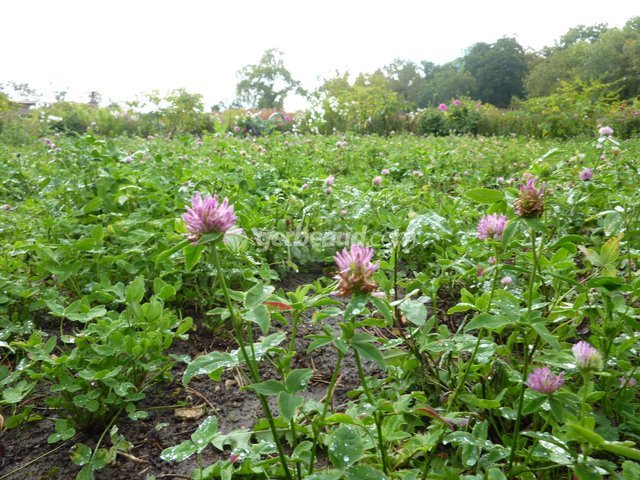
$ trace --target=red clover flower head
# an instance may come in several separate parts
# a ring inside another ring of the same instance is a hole
[[[446,104],[442,103],[437,107],[439,110],[444,112],[448,110],[448,108]]]
[[[191,199],[191,206],[186,207],[187,212],[181,216],[186,223],[188,233],[187,238],[191,240],[194,244],[197,243],[201,236],[206,234],[219,232],[224,233],[232,228],[237,218],[234,212],[234,207],[229,205],[227,197],[221,204],[217,195],[210,197],[206,196],[202,197],[199,191]]]
[[[603,367],[603,360],[601,354],[593,347],[588,343],[584,341],[580,341],[571,348],[578,367],[582,370],[601,370]]]
[[[372,248],[363,246],[359,244],[352,244],[349,250],[345,247],[341,252],[337,252],[334,258],[339,269],[338,275],[335,277],[339,282],[339,295],[344,296],[354,293],[371,293],[376,291],[378,285],[372,280],[373,275],[379,267],[379,263],[374,264],[371,262],[374,252]]]
[[[324,180],[324,185],[327,187],[331,187],[334,185],[335,179],[334,175],[331,175]]]
[[[584,181],[588,181],[592,180],[593,176],[593,170],[587,167],[585,167],[579,174],[579,176],[580,180]]]
[[[382,178],[381,176],[377,176],[373,178],[372,183],[375,186],[380,186],[382,183]]]
[[[459,99],[454,99],[452,103],[453,103],[453,105],[457,107],[461,106],[461,102],[462,103]]]
[[[604,126],[600,128],[599,129],[599,134],[602,136],[612,136],[614,132],[614,130],[609,126]]]
[[[549,395],[560,389],[564,384],[564,372],[562,372],[558,375],[553,374],[549,368],[550,367],[542,367],[534,370],[529,376],[525,385],[538,392]]]
[[[521,217],[540,217],[544,210],[544,193],[545,185],[541,184],[539,188],[536,188],[537,178],[531,175],[528,175],[524,184],[520,184],[520,193],[514,204],[516,214]]]
[[[477,227],[477,237],[481,240],[494,239],[499,240],[501,239],[506,226],[506,216],[503,214],[494,214],[488,215],[484,215],[480,220]]]

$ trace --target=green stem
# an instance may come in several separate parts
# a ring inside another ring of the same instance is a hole
[[[294,352],[295,346],[295,342],[297,335],[298,327],[300,319],[300,312],[296,310],[293,315],[293,321],[291,337],[289,345],[288,356],[289,359],[287,363],[287,369],[289,369],[290,364],[292,356]]]
[[[450,412],[458,395],[463,387],[467,379],[481,343],[482,336],[484,332],[484,328],[480,328],[478,332],[477,339],[473,350],[464,372],[458,383],[454,392],[447,405],[446,413]],[[484,313],[489,313],[491,308],[495,290],[496,290],[499,271],[498,263],[499,259],[497,248],[496,249],[496,263],[493,277],[492,286],[487,307]]]
[[[382,419],[380,414],[377,410],[376,402],[368,386],[359,353],[355,348],[354,351],[354,355],[358,373],[363,386],[364,391],[369,403],[376,408],[374,415],[377,430],[379,447],[380,451],[383,471],[385,475],[388,475],[387,460],[382,431]]]
[[[344,357],[344,353],[338,349],[337,354],[337,360],[324,401],[323,411],[318,423],[321,427],[327,414],[329,406],[331,402],[343,359]],[[314,464],[317,448],[319,437],[319,432],[314,427],[314,439],[312,447],[308,473],[310,476],[313,472],[314,468]]]
[[[217,242],[213,242],[211,249],[219,280],[223,293],[237,341],[244,359],[248,367],[254,383],[260,383],[260,377],[255,358],[255,353],[251,336],[251,328],[247,328],[251,350],[251,357],[248,353],[243,339],[241,321],[237,316],[230,297],[223,272],[221,266],[217,246]],[[267,418],[278,452],[284,471],[286,478],[292,480],[292,476],[289,468],[287,459],[266,397],[258,392],[258,398],[261,404],[263,411]]]
[[[525,389],[526,389],[526,381],[530,358],[532,357],[537,345],[537,336],[530,354],[527,339],[528,333],[525,329],[524,338],[524,354],[522,376],[521,386],[520,390],[516,420],[513,434],[511,450],[508,467],[509,472],[512,468],[515,459],[515,455],[519,438]],[[527,313],[527,318],[529,318],[532,310],[533,298],[533,291],[535,283],[535,278],[537,270],[537,262],[538,258],[536,254],[536,234],[534,229],[531,229],[532,255],[533,263],[529,283]]]
[[[293,315],[293,323],[291,336],[285,368],[284,375],[288,374],[290,370],[290,365],[294,354],[295,342],[297,335],[298,326],[300,319],[300,311],[295,311]],[[292,447],[294,451],[297,447],[298,443],[297,433],[295,427],[295,421],[293,417],[290,421],[290,425],[292,437]],[[302,479],[301,464],[296,462],[295,469],[298,480]]]
[[[298,442],[297,434],[295,426],[295,419],[291,418],[290,422],[290,426],[292,437],[292,447],[294,451],[297,448]],[[296,475],[297,479],[300,480],[302,479],[301,467],[300,463],[297,462],[295,465]]]
[[[529,348],[527,344],[527,334],[525,331],[524,354],[522,385],[520,391],[518,403],[517,413],[513,436],[511,450],[508,467],[508,472],[512,468],[515,457],[515,453],[517,448],[517,443],[519,439],[520,427],[523,407],[526,377],[526,373],[528,369],[529,359]]]
[[[583,382],[583,386],[581,412],[581,417],[583,420],[586,416],[587,404],[588,389],[589,383],[589,375],[588,373],[584,373],[582,374]]]
[[[534,442],[532,447],[531,447],[524,463],[524,465],[527,465],[533,454],[533,453],[539,442],[537,438]],[[549,424],[550,416],[550,415],[545,418],[545,422],[543,426],[540,430],[536,430],[542,433],[544,433]]]

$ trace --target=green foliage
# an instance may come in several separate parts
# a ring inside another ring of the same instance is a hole
[[[493,44],[479,43],[473,45],[463,60],[465,69],[475,78],[476,85],[473,97],[502,108],[509,106],[513,97],[522,97],[524,93],[523,83],[527,67],[523,47],[513,38],[501,38]]]
[[[443,112],[435,108],[426,109],[419,114],[416,121],[416,132],[420,134],[444,135],[455,134],[474,134],[478,133],[478,128],[481,118],[481,114],[477,104],[469,99],[457,99],[456,102],[461,104],[457,105],[450,101],[447,111]]]
[[[345,132],[349,131],[361,133],[377,133],[382,134],[402,128],[400,114],[407,105],[399,99],[398,94],[389,88],[389,82],[382,74],[364,75],[359,75],[352,85],[349,82],[347,73],[326,81],[315,93],[311,110],[308,114],[306,125],[311,131],[322,133]]]
[[[266,135],[258,138],[215,134],[202,137],[106,139],[94,133],[52,137],[55,149],[39,141],[23,147],[0,146],[0,173],[3,177],[0,282],[0,403],[8,430],[39,420],[50,442],[74,441],[70,460],[80,467],[80,478],[89,478],[131,446],[113,427],[145,416],[140,402],[154,384],[167,379],[177,357],[169,356],[171,344],[191,331],[190,311],[206,325],[229,328],[246,346],[210,352],[186,361],[182,386],[196,380],[219,381],[229,368],[270,408],[249,430],[219,431],[214,417],[208,417],[190,437],[163,451],[163,458],[174,463],[213,449],[221,460],[193,471],[193,478],[284,477],[287,464],[292,478],[417,478],[423,475],[442,478],[526,478],[530,469],[548,480],[566,475],[632,478],[638,468],[637,373],[639,280],[638,275],[638,139],[620,141],[615,136],[563,141],[517,137],[359,136]],[[195,190],[229,197],[244,233],[198,246],[184,239],[183,208]],[[380,297],[359,295],[337,302],[332,256],[345,245],[356,242],[374,246]],[[532,102],[507,114],[538,108],[535,118],[551,117],[568,102],[601,105],[605,113],[612,101],[604,86],[593,83],[570,86],[550,104]],[[535,221],[518,219],[512,208],[525,172],[546,183],[544,215]],[[482,121],[505,112],[464,99],[437,115],[453,125],[477,113]],[[543,365],[564,376],[564,386],[549,396],[525,386],[530,373]],[[475,223],[486,213],[506,214],[508,222],[501,239],[479,241]],[[603,355],[602,371],[581,371],[571,350],[578,340],[586,340]],[[304,277],[313,280],[291,291],[276,288],[274,280],[310,264],[315,268]],[[317,371],[306,355],[327,356],[334,371]],[[338,379],[349,367],[360,380],[346,393]],[[632,118],[633,103],[621,103],[608,119]],[[96,427],[105,445],[81,440],[77,436]],[[38,395],[46,396],[50,421],[38,415]],[[303,352],[298,326],[313,330]],[[578,175],[585,166],[593,170],[593,179],[583,182]],[[333,192],[327,194],[324,179],[334,174]],[[220,274],[211,247],[218,245]],[[370,181],[386,169],[379,187]]]
[[[292,75],[286,68],[282,59],[282,52],[276,49],[268,49],[263,54],[258,64],[246,66],[238,72],[239,81],[236,87],[236,94],[241,105],[253,108],[282,110],[285,98],[291,91],[302,95],[304,91],[299,82],[293,79]]]
[[[563,36],[557,46],[546,50],[543,58],[531,71],[525,82],[528,96],[533,97],[550,95],[557,91],[562,82],[584,81],[589,82],[598,81],[612,85],[612,88],[618,91],[622,99],[630,99],[640,94],[640,82],[638,74],[640,51],[640,31],[637,18],[631,18],[622,29],[608,28],[602,24],[587,27],[582,25],[571,29]]]

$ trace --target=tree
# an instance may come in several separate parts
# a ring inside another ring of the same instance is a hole
[[[582,25],[569,29],[569,31],[561,37],[558,47],[561,48],[566,48],[579,42],[593,43],[598,40],[601,35],[608,30],[608,25],[601,23],[596,25],[588,26]]]
[[[512,97],[522,97],[524,93],[523,82],[527,68],[525,53],[521,45],[513,38],[504,37],[492,44],[478,43],[473,46],[463,59],[465,68],[473,77],[476,82],[476,91],[474,96],[483,101],[503,108],[509,106]]]
[[[454,98],[461,97],[470,97],[476,91],[476,81],[469,72],[465,71],[459,63],[455,61],[439,66],[437,66],[432,69],[430,77],[425,80],[425,85],[421,95],[421,99],[417,106],[421,107],[425,107],[429,105],[435,106],[443,102],[447,102]]]
[[[563,82],[570,82],[579,77],[581,67],[586,60],[589,54],[590,47],[587,43],[578,42],[564,49],[556,51],[532,67],[529,74],[525,80],[525,89],[529,98],[552,95]]]
[[[322,133],[331,133],[337,131],[353,131],[361,133],[385,133],[400,128],[399,115],[409,106],[399,98],[397,93],[390,88],[389,80],[380,71],[373,74],[360,74],[351,85],[348,73],[338,74],[334,78],[327,80],[313,93],[311,115],[316,128]]]
[[[421,102],[426,81],[422,68],[413,62],[400,59],[396,59],[394,62],[383,67],[379,73],[383,74],[388,80],[389,87],[398,94],[399,98],[409,103],[413,106],[417,106]]]
[[[257,65],[247,65],[238,72],[240,80],[236,87],[236,93],[239,101],[243,106],[265,109],[274,109],[281,110],[286,96],[293,91],[301,95],[305,94],[299,82],[293,79],[289,71],[285,68],[282,58],[282,52],[276,49],[269,49],[264,52],[260,61]]]

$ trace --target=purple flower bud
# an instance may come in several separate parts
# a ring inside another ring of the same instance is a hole
[[[454,99],[452,103],[453,103],[453,105],[457,107],[461,106],[461,102],[462,103],[459,99]]]
[[[386,168],[385,168],[381,170],[381,175],[388,175],[390,174],[390,170]]]
[[[506,276],[501,279],[501,284],[505,287],[510,286],[513,282],[513,280],[511,276]]]
[[[382,178],[381,176],[377,176],[373,178],[372,183],[375,186],[380,186],[382,182]]]
[[[326,187],[330,187],[334,185],[335,179],[334,175],[331,175],[324,180],[324,184]]]
[[[374,264],[371,262],[374,252],[372,248],[363,246],[358,244],[353,244],[348,251],[345,247],[341,252],[336,253],[334,259],[339,269],[338,275],[335,277],[339,282],[339,295],[344,296],[353,293],[371,293],[377,291],[377,284],[372,280],[373,275],[379,267],[378,263]]]
[[[514,208],[517,215],[521,217],[540,217],[544,210],[544,192],[545,186],[543,183],[538,189],[536,186],[537,178],[531,175],[528,175],[524,184],[520,184],[520,193],[514,204]]]
[[[439,110],[444,112],[448,110],[448,108],[446,104],[442,103],[437,107]]]
[[[593,176],[593,170],[587,167],[585,167],[579,174],[579,176],[580,180],[584,181],[588,181],[592,180]]]
[[[584,341],[580,341],[571,348],[578,367],[582,370],[601,370],[603,367],[603,360],[601,354],[593,347],[588,343]]]

